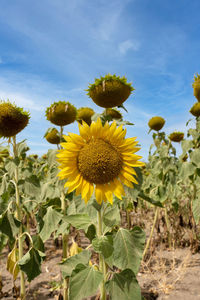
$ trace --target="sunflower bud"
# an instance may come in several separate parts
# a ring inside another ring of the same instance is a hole
[[[169,139],[174,142],[178,142],[182,141],[184,137],[184,133],[182,132],[174,132],[169,135]]]
[[[107,108],[106,111],[106,115],[110,116],[112,119],[122,119],[122,115],[117,109]]]
[[[150,128],[151,129],[157,131],[158,131],[163,128],[163,127],[165,123],[165,121],[162,117],[156,116],[154,117],[153,117],[149,120],[148,125]]]
[[[197,72],[197,76],[194,76],[194,81],[192,85],[193,87],[193,93],[195,97],[196,97],[199,102],[200,102],[200,76]]]
[[[200,116],[200,102],[196,102],[192,107],[190,110],[190,112],[193,116],[198,117]]]
[[[64,126],[73,123],[76,119],[77,110],[76,109],[73,105],[68,102],[62,101],[58,101],[60,102],[54,102],[51,106],[47,108],[46,113],[47,120],[48,120],[52,123],[59,126]]]
[[[119,76],[109,74],[104,77],[102,77],[99,79],[95,79],[95,80],[94,84],[90,84],[88,89],[85,91],[88,91],[87,95],[95,102],[98,106],[106,108],[110,108],[122,105],[123,102],[129,97],[131,93],[134,89],[131,84],[132,83],[127,83],[127,79],[124,77],[120,78]]]
[[[94,110],[88,107],[82,107],[78,109],[77,112],[77,121],[82,124],[82,121],[84,121],[89,125],[90,125],[92,121],[91,122],[91,117],[95,114]]]
[[[59,144],[60,142],[60,136],[58,130],[55,128],[49,128],[45,134],[44,136],[49,143],[54,144]]]
[[[6,138],[14,136],[21,131],[26,127],[30,118],[29,113],[23,110],[23,108],[18,107],[14,104],[12,104],[8,101],[6,102],[2,101],[1,103],[0,101],[0,134],[2,137],[6,137]]]

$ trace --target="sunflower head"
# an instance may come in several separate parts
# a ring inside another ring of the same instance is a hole
[[[38,159],[38,155],[37,154],[33,154],[33,158],[36,159]]]
[[[142,166],[145,164],[138,160],[142,157],[135,154],[140,148],[136,147],[137,143],[134,138],[129,138],[125,139],[126,129],[123,129],[122,125],[117,128],[115,120],[110,126],[107,121],[103,127],[100,118],[96,122],[92,122],[90,127],[84,121],[79,126],[80,135],[71,133],[67,136],[64,136],[66,142],[61,144],[62,148],[57,155],[61,170],[58,176],[62,179],[68,179],[65,185],[68,189],[68,194],[74,190],[76,190],[76,195],[81,194],[86,203],[91,197],[95,189],[95,194],[97,202],[101,204],[103,200],[112,203],[114,193],[120,200],[124,194],[123,184],[133,188],[133,183],[137,183],[135,178],[136,174],[134,167]]]
[[[59,126],[64,126],[73,123],[76,119],[77,110],[76,109],[73,105],[68,102],[62,101],[58,101],[60,102],[54,102],[51,106],[46,109],[46,118],[52,123]]]
[[[95,114],[94,110],[88,107],[82,107],[78,109],[77,112],[77,121],[81,123],[82,123],[82,121],[86,122],[89,126],[90,125],[92,121],[91,122],[91,117]]]
[[[196,102],[192,107],[190,110],[190,112],[193,116],[198,117],[200,116],[200,102]]]
[[[107,116],[109,116],[113,119],[122,119],[122,114],[116,109],[111,108],[107,108],[105,112]]]
[[[134,89],[131,84],[132,83],[127,83],[127,79],[125,77],[121,77],[114,75],[107,74],[105,77],[100,77],[100,79],[96,78],[94,83],[89,85],[89,88],[85,91],[89,92],[87,94],[98,106],[106,108],[110,108],[122,105],[123,102],[129,97],[131,93]]]
[[[3,137],[10,137],[14,136],[21,131],[26,127],[29,121],[30,117],[29,113],[23,110],[23,108],[18,107],[14,104],[13,104],[8,101],[1,101],[0,104],[0,135]]]
[[[200,74],[199,76],[198,72],[196,76],[194,76],[194,81],[192,85],[193,87],[193,91],[194,95],[200,103]]]
[[[182,132],[174,132],[169,135],[169,139],[174,142],[178,142],[182,141],[184,137],[184,133]]]
[[[46,160],[47,158],[47,154],[43,154],[42,157],[42,159]]]
[[[163,127],[165,123],[165,121],[162,117],[156,116],[154,117],[153,117],[149,120],[148,125],[150,128],[151,129],[157,131],[161,130]]]
[[[45,134],[44,136],[49,143],[54,144],[59,144],[60,142],[60,136],[58,130],[55,128],[49,128]]]

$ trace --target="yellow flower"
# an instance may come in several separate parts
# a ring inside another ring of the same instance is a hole
[[[110,126],[107,121],[103,127],[100,118],[96,122],[92,122],[91,126],[88,126],[83,120],[83,125],[79,124],[80,135],[71,133],[67,136],[64,136],[66,143],[61,143],[62,148],[57,155],[61,170],[58,175],[60,180],[67,179],[65,186],[68,188],[68,194],[76,189],[76,195],[81,194],[86,203],[87,203],[95,190],[96,201],[100,204],[104,201],[109,201],[112,205],[113,201],[113,194],[121,200],[124,193],[123,183],[124,184],[133,189],[133,183],[137,183],[136,178],[135,180],[136,173],[133,167],[139,167],[144,165],[144,162],[137,161],[142,157],[135,154],[140,148],[136,147],[137,143],[136,138],[129,138],[125,139],[126,129],[123,129],[122,125],[117,128],[115,120]]]
[[[151,129],[158,131],[164,126],[165,122],[165,121],[162,117],[156,116],[154,117],[153,117],[149,120],[148,125]]]

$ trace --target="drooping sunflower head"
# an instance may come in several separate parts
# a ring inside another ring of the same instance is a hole
[[[150,128],[151,129],[157,131],[161,130],[163,127],[165,123],[165,121],[162,117],[158,116],[154,116],[156,117],[153,117],[149,120],[148,125]]]
[[[107,74],[105,77],[100,77],[100,79],[96,78],[94,83],[89,85],[89,88],[85,91],[88,91],[87,95],[95,102],[98,106],[106,108],[110,108],[122,105],[123,102],[129,97],[131,93],[134,89],[131,84],[132,83],[127,83],[127,79],[125,77],[121,77],[114,75]]]
[[[184,133],[182,132],[174,132],[169,135],[169,139],[174,142],[178,142],[182,141],[184,137]]]
[[[110,126],[107,121],[103,127],[100,118],[96,122],[92,122],[91,126],[88,126],[83,120],[83,125],[79,124],[80,135],[71,133],[67,136],[64,136],[66,143],[61,143],[62,148],[57,155],[61,170],[58,175],[62,181],[62,179],[68,179],[65,185],[68,189],[68,194],[74,190],[76,190],[76,195],[81,194],[86,203],[91,197],[94,190],[97,201],[100,205],[102,201],[106,201],[113,202],[113,193],[121,200],[124,193],[123,183],[129,187],[133,187],[133,183],[138,183],[135,178],[136,174],[134,167],[139,167],[144,165],[144,163],[138,160],[142,157],[135,154],[140,148],[136,147],[137,143],[134,138],[129,138],[125,139],[126,129],[123,129],[122,125],[117,127],[115,120]]]
[[[26,127],[29,121],[30,117],[29,112],[23,110],[23,108],[18,107],[14,104],[13,104],[8,101],[1,101],[0,104],[0,136],[8,138],[14,136],[21,131]]]
[[[94,110],[88,107],[82,107],[78,109],[77,112],[77,121],[81,123],[82,123],[82,121],[86,122],[89,126],[90,125],[92,121],[91,122],[91,117],[95,114]]]
[[[196,76],[194,76],[194,81],[192,85],[193,87],[193,93],[195,97],[196,97],[199,102],[200,102],[200,74],[199,76],[198,72]]]
[[[58,130],[55,128],[49,128],[45,134],[44,136],[49,143],[54,144],[59,144],[60,142],[60,136]]]
[[[111,108],[107,108],[105,111],[106,115],[110,116],[112,119],[122,119],[122,114],[116,109]]]
[[[200,116],[200,102],[196,102],[192,107],[190,110],[190,112],[193,116],[198,117]]]
[[[76,109],[71,103],[64,101],[60,101],[58,102],[54,102],[51,106],[46,109],[46,114],[47,120],[48,120],[52,123],[58,126],[64,126],[73,123],[76,119],[77,110]]]

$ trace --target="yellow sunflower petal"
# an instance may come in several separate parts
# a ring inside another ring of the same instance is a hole
[[[112,206],[113,203],[113,199],[112,186],[111,188],[110,184],[106,184],[103,188],[104,193],[107,200]]]
[[[102,202],[104,198],[103,188],[102,190],[103,186],[104,185],[97,184],[95,190],[95,195],[97,203],[101,205]]]

